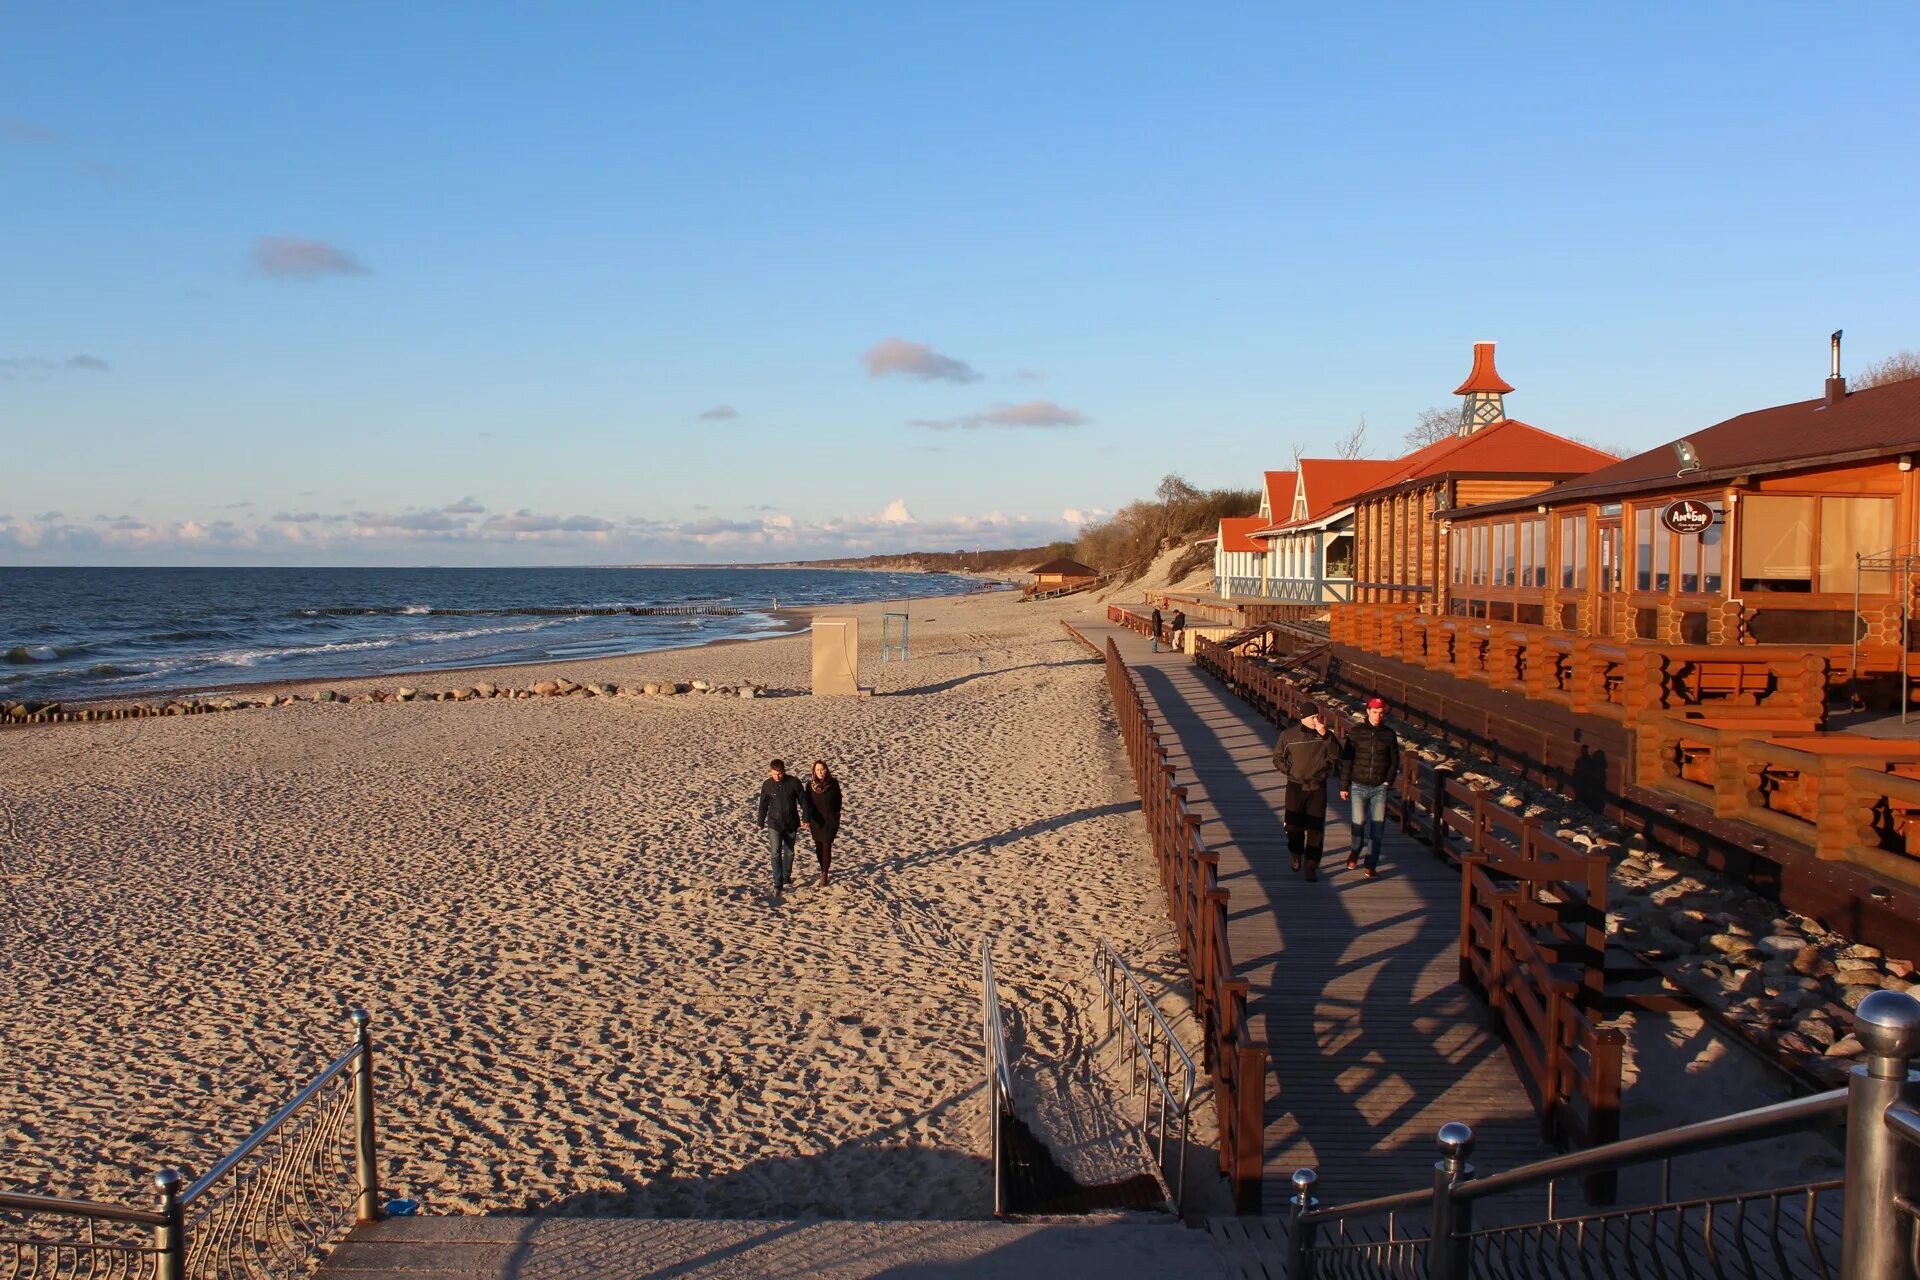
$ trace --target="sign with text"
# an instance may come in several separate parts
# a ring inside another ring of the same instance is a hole
[[[1671,532],[1678,535],[1701,535],[1714,524],[1715,517],[1712,508],[1705,503],[1694,499],[1684,499],[1668,505],[1663,511],[1661,518],[1663,525]]]

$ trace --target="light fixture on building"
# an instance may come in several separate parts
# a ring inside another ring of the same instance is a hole
[[[1683,439],[1673,442],[1672,447],[1680,463],[1680,467],[1676,474],[1677,479],[1699,471],[1702,467],[1694,446],[1688,441]]]
[[[1907,472],[1913,470],[1913,461],[1911,455],[1901,455],[1898,461],[1898,469],[1902,472]]]

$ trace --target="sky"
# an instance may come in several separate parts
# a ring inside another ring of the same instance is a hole
[[[1093,4],[11,5],[0,7],[0,564],[501,564],[749,561],[929,548],[1040,545],[1143,495],[1170,471],[1201,485],[1246,487],[1302,449],[1322,455],[1364,419],[1371,453],[1393,457],[1420,410],[1449,403],[1477,340],[1496,340],[1512,417],[1636,452],[1750,409],[1819,395],[1830,331],[1844,326],[1849,367],[1920,345],[1919,5],[1173,5]]]

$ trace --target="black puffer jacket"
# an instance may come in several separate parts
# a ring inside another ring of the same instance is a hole
[[[1297,723],[1282,731],[1273,754],[1274,766],[1293,784],[1310,787],[1323,786],[1339,764],[1340,754],[1338,746],[1331,734],[1317,734],[1303,724]]]
[[[1348,727],[1340,769],[1343,788],[1349,788],[1356,784],[1372,786],[1394,782],[1398,775],[1402,754],[1395,731],[1384,722],[1377,726],[1362,722]]]

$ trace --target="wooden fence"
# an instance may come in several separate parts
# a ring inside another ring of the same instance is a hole
[[[1408,605],[1346,605],[1332,608],[1329,624],[1332,640],[1389,658],[1627,724],[1667,709],[1710,708],[1720,716],[1802,720],[1809,729],[1824,723],[1832,660],[1828,646],[1744,645],[1681,645],[1642,641],[1615,641],[1536,626],[1419,613]]]
[[[1462,869],[1460,929],[1461,976],[1488,1000],[1490,1022],[1507,1043],[1551,1139],[1596,1146],[1618,1137],[1624,1035],[1594,1022],[1604,990],[1608,858],[1582,852],[1460,782],[1446,768],[1435,768],[1408,749],[1389,808],[1403,830],[1423,840],[1434,855]],[[1290,724],[1308,695],[1264,663],[1203,639],[1196,642],[1195,662],[1277,725]],[[1342,742],[1351,720],[1333,715],[1328,725]],[[1588,1189],[1596,1197],[1612,1196],[1611,1184],[1597,1183]]]
[[[1130,670],[1110,641],[1104,651],[1110,694],[1133,771],[1182,956],[1192,977],[1196,1012],[1204,1031],[1205,1066],[1212,1073],[1219,1134],[1220,1169],[1232,1184],[1238,1213],[1260,1212],[1268,1053],[1266,1045],[1251,1039],[1245,1022],[1249,983],[1235,976],[1227,933],[1229,892],[1217,882],[1218,855],[1200,837],[1201,819],[1188,808],[1186,787],[1174,784],[1175,771]],[[1092,651],[1101,652],[1069,625],[1067,631]]]

